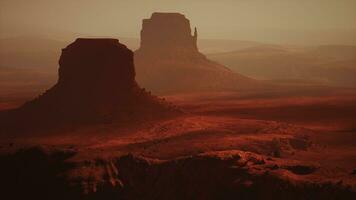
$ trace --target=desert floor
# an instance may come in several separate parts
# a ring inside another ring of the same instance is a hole
[[[268,91],[228,92],[180,94],[164,96],[166,100],[180,107],[185,112],[180,116],[148,122],[137,122],[126,124],[113,123],[79,128],[69,128],[17,138],[11,137],[2,138],[2,151],[14,151],[25,146],[42,145],[75,149],[79,153],[71,159],[78,161],[100,157],[108,157],[122,155],[130,153],[148,158],[166,160],[195,155],[208,152],[240,150],[250,152],[283,162],[301,162],[316,169],[309,173],[306,179],[315,180],[327,180],[340,181],[355,186],[356,154],[356,91],[351,89],[315,87],[299,89],[276,89]]]

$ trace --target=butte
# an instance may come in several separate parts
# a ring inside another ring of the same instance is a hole
[[[221,91],[247,89],[254,88],[259,82],[234,72],[222,65],[207,59],[203,54],[199,52],[197,45],[198,33],[196,27],[193,36],[191,33],[190,21],[184,15],[177,13],[153,13],[150,19],[144,19],[142,24],[140,48],[135,51],[135,61],[137,73],[137,79],[140,85],[156,93],[165,94],[180,92],[211,91]]]
[[[134,65],[133,52],[124,45],[119,43],[118,39],[87,39],[79,38],[62,50],[59,62],[59,77],[57,83],[43,94],[18,108],[0,113],[0,119],[2,123],[0,130],[1,134],[10,131],[27,131],[35,129],[40,129],[48,127],[67,126],[75,126],[79,124],[91,124],[116,121],[126,122],[144,120],[165,116],[178,110],[164,101],[152,95],[144,89],[140,88],[135,79],[135,69]]]

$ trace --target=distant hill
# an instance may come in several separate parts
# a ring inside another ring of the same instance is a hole
[[[28,68],[51,68],[56,69],[57,61],[60,54],[61,49],[65,46],[66,42],[46,38],[28,37],[15,37],[17,38],[1,39],[0,42],[0,67]]]
[[[252,41],[233,40],[229,40],[209,39],[198,39],[198,46],[200,51],[205,54],[218,53],[227,52],[236,50],[240,50],[257,46],[263,45],[263,43]]]
[[[327,58],[338,60],[352,60],[356,59],[356,46],[350,45],[322,45],[324,46],[319,46],[312,51],[313,54],[314,52],[314,55]]]
[[[275,45],[262,45],[244,49],[222,53],[212,54],[208,54],[207,57],[245,75],[259,79],[306,79],[320,82],[320,83],[339,86],[347,86],[356,87],[356,46],[336,45],[332,45],[313,47],[298,47]]]

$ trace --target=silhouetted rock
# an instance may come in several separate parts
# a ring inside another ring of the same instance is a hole
[[[59,61],[59,78],[57,83],[53,87],[37,98],[24,104],[22,107],[2,114],[2,118],[6,121],[7,127],[22,129],[34,128],[64,124],[71,124],[101,122],[115,119],[119,119],[123,121],[129,121],[133,119],[148,118],[153,117],[153,113],[157,116],[161,113],[168,113],[172,108],[166,103],[140,88],[135,81],[135,72],[133,58],[133,52],[124,45],[120,44],[117,39],[82,39],[80,38],[62,50],[62,54]]]
[[[193,36],[191,33],[190,22],[184,15],[177,13],[153,13],[150,19],[144,19],[141,32],[141,46],[135,53],[135,59],[137,74],[137,79],[140,84],[155,92],[164,93],[175,92],[198,91],[225,90],[234,90],[244,88],[250,88],[256,86],[256,81],[233,72],[224,66],[209,60],[202,54],[198,51],[197,42],[198,32],[195,27]]]
[[[0,168],[2,195],[3,199],[48,199],[61,200],[65,199],[72,200],[103,199],[107,200],[122,199],[146,199],[151,200],[170,199],[174,200],[191,199],[219,200],[224,199],[256,199],[260,200],[269,199],[293,199],[297,200],[304,199],[355,199],[355,190],[345,183],[326,180],[319,180],[303,174],[292,174],[285,168],[294,167],[289,163],[280,163],[276,161],[268,161],[262,156],[252,153],[237,151],[225,151],[209,152],[166,160],[161,160],[143,157],[133,154],[129,154],[110,158],[100,157],[93,158],[81,157],[84,152],[53,148],[33,147],[12,153],[0,154]],[[270,166],[278,166],[272,170]]]
[[[141,44],[140,49],[143,51],[161,51],[161,53],[169,52],[174,51],[188,51],[191,53],[197,53],[197,32],[196,28],[193,37],[191,34],[190,21],[186,19],[184,15],[177,13],[153,13],[150,19],[144,19],[142,24],[141,37]]]
[[[84,90],[92,90],[92,93],[105,95],[120,94],[126,93],[119,91],[128,90],[137,86],[135,80],[135,71],[133,61],[133,53],[124,45],[120,44],[117,39],[78,39],[63,50],[59,62],[60,66],[59,71],[59,78],[57,86],[66,91],[73,90]]]

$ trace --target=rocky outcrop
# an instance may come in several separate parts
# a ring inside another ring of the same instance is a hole
[[[78,159],[83,152],[65,149],[53,149],[46,147],[35,147],[0,156],[1,187],[3,190],[2,197],[6,199],[51,199],[58,200],[67,199],[71,200],[90,199],[159,199],[204,199],[208,200],[227,199],[332,199],[355,199],[356,192],[349,186],[341,182],[319,180],[312,175],[318,170],[312,164],[269,158],[248,152],[236,151],[221,151],[204,153],[170,160],[160,160],[141,157],[130,154],[114,156],[109,158],[101,157],[89,159]]]
[[[135,80],[135,71],[133,57],[133,52],[124,45],[119,43],[118,39],[84,39],[80,38],[62,50],[62,54],[59,61],[59,78],[56,84],[42,95],[19,108],[2,114],[1,119],[5,120],[6,127],[26,130],[30,127],[33,128],[66,124],[75,125],[79,123],[83,123],[104,122],[114,120],[129,121],[148,118],[162,114],[166,114],[173,110],[169,105],[138,86]]]
[[[141,32],[141,46],[135,53],[135,60],[137,72],[137,80],[142,86],[159,93],[181,92],[196,91],[209,91],[232,90],[255,87],[257,82],[249,78],[233,72],[224,66],[209,60],[202,54],[198,51],[197,42],[198,32],[196,27],[192,36],[189,20],[183,15],[178,13],[153,13],[150,19],[144,19]]]

